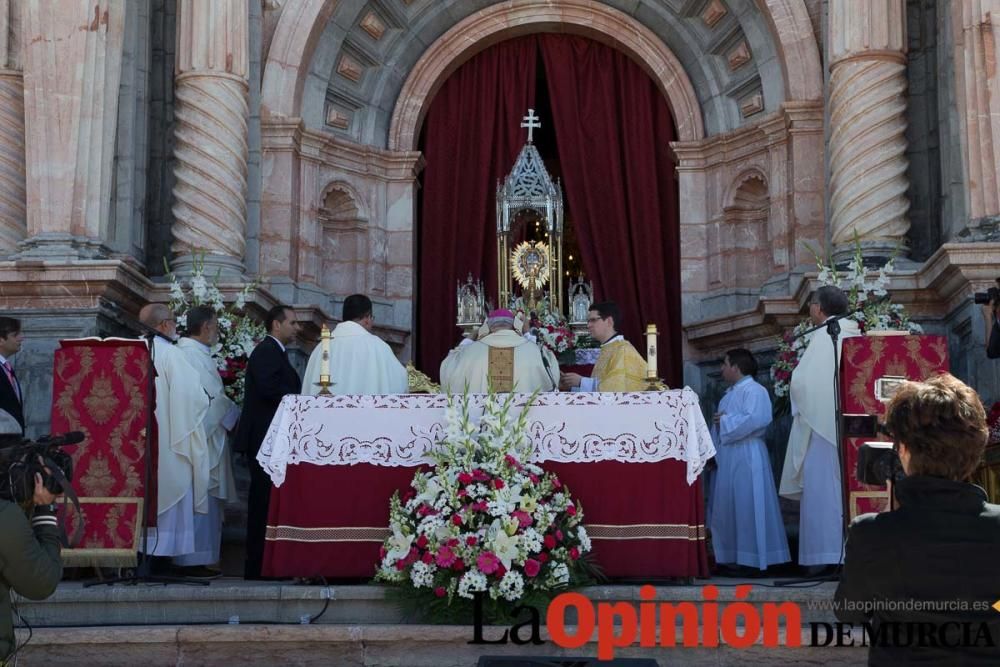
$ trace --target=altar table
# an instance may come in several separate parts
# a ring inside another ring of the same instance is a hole
[[[528,420],[534,461],[558,476],[582,506],[596,561],[608,577],[645,579],[708,576],[700,473],[715,451],[694,391],[685,389],[660,392],[624,393],[553,393],[537,395]],[[447,397],[436,395],[286,397],[280,405],[257,458],[273,480],[263,568],[264,576],[323,576],[329,578],[373,577],[379,558],[379,548],[388,534],[389,499],[394,491],[406,488],[418,467],[431,464],[428,453],[442,434]],[[486,396],[472,396],[473,406],[481,406]],[[515,405],[523,406],[529,397],[518,394]]]

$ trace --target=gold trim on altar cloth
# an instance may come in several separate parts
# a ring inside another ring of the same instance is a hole
[[[890,496],[888,489],[883,491],[851,491],[850,496],[850,515],[851,521],[860,514],[872,513],[872,509],[860,513],[857,501],[863,499],[879,499],[885,501],[883,506],[877,510],[879,512],[887,510],[889,506]]]
[[[89,547],[75,548],[64,548],[61,552],[64,567],[70,567],[91,566],[96,567],[135,567],[137,563],[137,555],[141,540],[141,531],[133,524],[132,546],[128,547],[118,546],[110,548]],[[91,504],[122,505],[136,505],[135,521],[138,522],[142,515],[144,504],[142,497],[79,497],[81,511],[84,505]],[[109,528],[109,534],[115,535],[114,530]],[[72,533],[73,528],[69,528],[67,532]]]
[[[702,523],[698,525],[680,524],[633,524],[623,525],[601,524],[585,524],[586,531],[592,540],[641,540],[645,539],[666,540],[681,540],[696,541],[705,539],[705,527]]]
[[[277,526],[267,525],[265,541],[279,541],[312,543],[313,542],[372,542],[383,543],[392,533],[388,527],[302,527],[281,525]]]

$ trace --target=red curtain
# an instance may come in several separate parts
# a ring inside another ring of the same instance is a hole
[[[435,97],[426,117],[424,141],[425,170],[421,221],[418,240],[417,367],[435,378],[449,349],[457,343],[455,290],[458,280],[464,281],[469,273],[484,280],[487,298],[496,299],[495,191],[497,180],[508,174],[524,142],[525,132],[519,125],[527,109],[534,106],[536,81],[537,36],[529,36],[500,43],[475,56],[449,77]]]
[[[650,77],[627,56],[603,44],[572,35],[544,34],[538,36],[547,78],[565,194],[572,212],[585,273],[594,284],[596,300],[615,300],[623,313],[619,330],[645,353],[645,343],[640,339],[647,323],[655,323],[659,331],[660,375],[673,387],[682,384],[680,313],[679,204],[674,162],[669,153],[669,142],[676,138],[672,117],[664,97]]]

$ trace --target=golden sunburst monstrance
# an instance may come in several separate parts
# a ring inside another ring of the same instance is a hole
[[[548,282],[550,272],[548,247],[546,243],[542,241],[529,242],[525,241],[516,246],[511,255],[512,273],[518,284],[524,289],[539,289]]]

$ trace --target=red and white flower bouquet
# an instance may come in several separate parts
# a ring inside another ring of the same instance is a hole
[[[581,557],[591,549],[591,542],[582,524],[583,512],[556,476],[529,462],[531,446],[527,433],[527,406],[517,415],[512,414],[513,395],[491,395],[480,418],[471,415],[467,396],[450,397],[444,435],[434,455],[435,467],[415,474],[410,488],[402,496],[397,492],[390,501],[390,536],[383,545],[376,580],[405,587],[415,594],[425,612],[483,594],[487,601],[520,602],[539,593],[548,595],[588,577]]]

